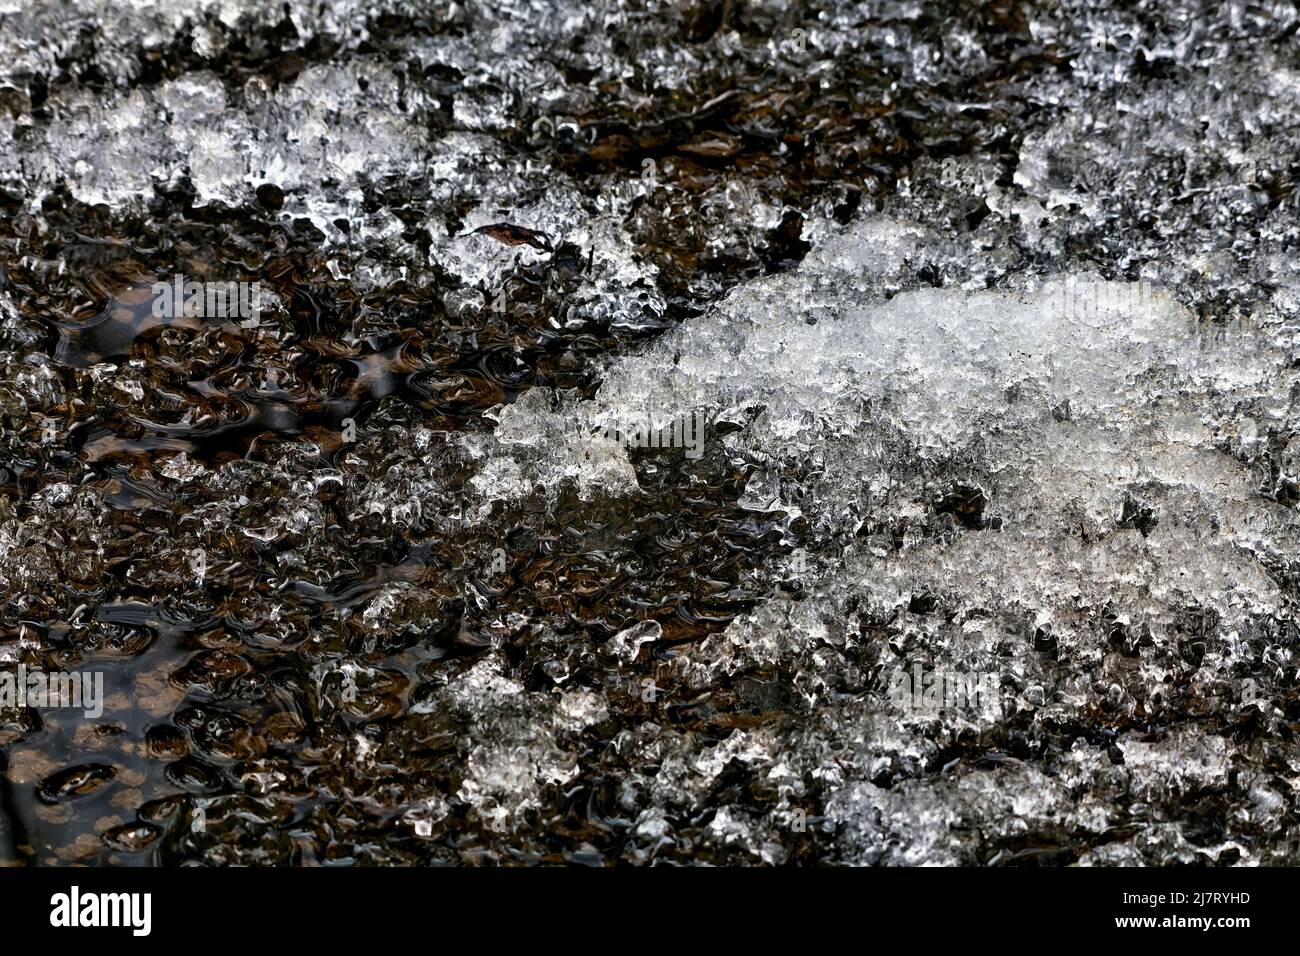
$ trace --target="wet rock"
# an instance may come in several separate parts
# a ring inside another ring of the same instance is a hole
[[[43,779],[37,786],[36,791],[38,798],[46,803],[54,804],[75,800],[92,794],[111,781],[117,775],[112,767],[100,764],[83,764],[64,769]]]

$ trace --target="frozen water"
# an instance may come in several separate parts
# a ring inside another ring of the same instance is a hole
[[[540,861],[817,863],[1296,863],[1297,506],[1300,502],[1297,14],[1292,4],[1023,3],[652,3],[171,0],[0,0],[0,659],[7,665],[107,662],[114,680],[104,727],[3,711],[0,734],[20,826],[0,817],[0,862],[202,861],[210,863]],[[278,303],[246,326],[140,322],[141,294],[157,274],[261,278]],[[71,804],[42,804],[35,788],[86,762],[113,763],[114,782]]]
[[[714,453],[764,463],[751,482],[766,482],[750,506],[782,496],[809,522],[805,545],[819,555],[801,583],[810,596],[796,603],[779,596],[683,652],[674,665],[696,690],[744,677],[787,675],[803,703],[824,718],[746,749],[742,762],[791,760],[806,774],[824,772],[824,753],[837,753],[828,804],[848,857],[877,862],[973,862],[979,847],[950,842],[949,832],[1051,817],[1065,831],[1103,827],[1114,815],[1101,805],[1077,808],[1037,770],[1018,769],[1009,783],[988,769],[964,770],[882,791],[877,783],[934,754],[964,725],[987,735],[1010,719],[1069,724],[1101,701],[1117,720],[1161,721],[1177,699],[1197,698],[1214,713],[1260,707],[1264,721],[1279,721],[1296,664],[1277,622],[1293,621],[1283,579],[1300,543],[1300,517],[1269,495],[1271,475],[1258,464],[1262,447],[1296,421],[1295,319],[1269,308],[1231,327],[1206,328],[1168,292],[1149,285],[1069,275],[1014,293],[919,288],[885,300],[866,294],[902,255],[923,255],[923,228],[868,220],[831,239],[796,271],[736,288],[712,313],[609,365],[596,400],[548,410],[520,402],[501,414],[504,433],[544,435],[651,407],[744,406],[759,410]],[[888,675],[920,658],[928,667],[997,674],[1002,696],[947,723],[889,715]],[[1117,737],[1126,785],[1136,790],[1220,785],[1225,739],[1211,734],[1188,743],[1216,758],[1168,758],[1132,730]],[[547,485],[571,477],[584,461],[561,444],[547,442]],[[1273,689],[1244,700],[1232,677],[1247,669]],[[1271,644],[1282,668],[1264,677],[1254,652]],[[685,771],[656,785],[669,794],[697,779]],[[1193,639],[1204,656],[1196,669],[1179,658]],[[1216,622],[1212,632],[1197,632],[1188,615]],[[695,770],[734,758],[720,755],[695,762]],[[616,494],[624,485],[604,479],[599,490]]]

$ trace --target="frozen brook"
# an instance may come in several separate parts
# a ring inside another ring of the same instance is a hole
[[[0,0],[0,866],[861,865],[1296,865],[1300,859],[1300,15],[1293,3],[1088,0],[922,3],[905,0],[493,0]],[[92,707],[57,692],[75,674],[96,688]]]
[[[1117,283],[1077,274],[1007,292],[919,289],[886,299],[868,294],[898,262],[928,254],[922,228],[869,219],[825,238],[797,270],[738,286],[713,312],[610,364],[596,400],[551,411],[525,400],[505,410],[498,435],[548,435],[580,419],[635,418],[641,408],[705,407],[744,426],[721,436],[714,454],[757,465],[741,501],[754,510],[801,516],[802,574],[786,559],[762,570],[768,580],[794,583],[674,660],[673,669],[693,691],[784,676],[798,724],[738,729],[705,753],[684,753],[648,786],[662,806],[702,789],[734,759],[771,791],[773,806],[764,816],[728,807],[709,831],[775,863],[782,858],[780,833],[803,822],[809,780],[825,788],[825,817],[845,861],[907,863],[980,863],[991,839],[1031,856],[1046,835],[1084,834],[1098,842],[1079,862],[1133,864],[1158,851],[1187,862],[1249,859],[1249,844],[1228,832],[1211,846],[1192,845],[1181,825],[1145,802],[1237,786],[1250,755],[1234,742],[1234,727],[1251,723],[1282,727],[1297,666],[1286,585],[1300,541],[1297,510],[1261,493],[1274,477],[1259,464],[1262,446],[1297,417],[1296,322],[1271,309],[1230,327],[1206,328],[1168,292],[1143,282]],[[991,676],[998,690],[961,701],[890,700],[890,677],[922,671]],[[557,475],[589,471],[593,485],[623,491],[627,466],[581,442],[533,466]],[[1243,794],[1242,825],[1266,825],[1289,801],[1289,783],[1256,776]],[[947,764],[944,757],[986,740],[989,752]],[[1300,464],[1300,440],[1281,452],[1292,470]],[[1069,743],[1059,750],[1043,746],[1046,728]],[[660,736],[642,746],[690,747]]]

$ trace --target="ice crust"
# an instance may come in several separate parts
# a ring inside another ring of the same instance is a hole
[[[91,861],[119,850],[103,830],[158,799],[184,805],[152,832],[172,860],[295,863],[302,840],[322,855],[377,863],[482,860],[931,864],[1295,863],[1300,763],[1297,741],[1300,452],[1299,88],[1294,4],[977,4],[752,2],[748,4],[198,0],[0,0],[0,185],[12,199],[0,246],[0,478],[25,493],[0,499],[1,659],[118,660],[113,735],[82,735],[59,761],[112,760],[132,787],[92,814],[37,807],[32,833],[70,833],[41,862]],[[162,335],[83,370],[58,364],[49,326],[84,301],[119,297],[129,256],[281,268],[287,235],[302,261],[300,314],[233,343],[252,365],[383,382],[355,443],[335,452],[334,420],[262,435],[215,462],[202,449],[99,459],[149,423],[225,413],[191,387],[233,356],[219,332]],[[933,712],[899,710],[890,675],[916,667],[996,676],[997,695]],[[710,420],[703,459],[625,448],[608,431],[697,410]],[[45,728],[6,713],[0,734],[20,796],[56,767]],[[153,732],[172,733],[216,793],[196,798],[174,782],[175,752],[151,753]],[[400,334],[437,360],[415,382],[380,358]],[[42,422],[67,414],[97,436],[85,446],[42,443]],[[506,244],[476,230],[505,222],[539,231],[553,248]],[[352,707],[329,698],[339,666],[362,680]],[[490,303],[506,289],[547,292],[499,313]],[[186,828],[195,804],[220,821],[201,839]],[[208,586],[194,583],[190,552],[209,553]],[[500,352],[514,357],[509,376],[483,371]]]
[[[761,733],[741,761],[755,773],[793,762],[802,775],[829,776],[828,810],[848,860],[901,863],[974,862],[980,847],[951,834],[1048,822],[1065,832],[1112,827],[1124,812],[1096,797],[1074,807],[1067,787],[1087,749],[1065,756],[1058,780],[1011,760],[999,769],[958,770],[881,791],[871,780],[934,754],[948,737],[1026,721],[1069,725],[1102,700],[1116,715],[1159,720],[1174,696],[1220,716],[1257,709],[1263,721],[1279,721],[1295,672],[1293,607],[1283,588],[1300,544],[1300,516],[1266,495],[1272,479],[1256,462],[1259,450],[1297,418],[1296,322],[1268,309],[1238,325],[1205,327],[1164,289],[1070,274],[1015,293],[921,288],[885,300],[863,293],[896,256],[917,252],[919,226],[868,220],[833,237],[794,272],[736,288],[712,313],[666,334],[639,354],[610,363],[596,399],[551,410],[523,401],[502,412],[500,436],[567,434],[654,408],[749,408],[747,427],[726,436],[716,454],[758,464],[767,510],[798,509],[809,524],[801,544],[814,555],[799,601],[777,595],[721,632],[685,649],[675,665],[697,691],[746,676],[787,675],[809,716],[802,730]],[[1114,739],[1125,763],[1107,771],[1117,788],[1212,787],[1223,782],[1224,738],[1183,733],[1178,753],[1131,730]],[[998,673],[1002,697],[977,709],[926,722],[890,712],[886,675],[919,659],[929,667]],[[547,440],[532,478],[551,486],[591,471],[571,447]],[[987,503],[974,529],[935,509],[952,485],[980,490]],[[670,804],[693,778],[662,773],[653,787]],[[1248,671],[1271,689],[1244,700],[1232,677]],[[866,675],[859,653],[884,630],[889,642]],[[760,848],[764,840],[733,822],[714,830]],[[606,494],[627,491],[624,472],[591,484]],[[1194,670],[1179,654],[1194,639],[1205,656]],[[1217,851],[1181,849],[1179,858],[1214,859]],[[1264,649],[1277,665],[1264,676],[1256,653]],[[915,611],[921,597],[935,602],[930,614]],[[780,811],[765,826],[788,824]]]

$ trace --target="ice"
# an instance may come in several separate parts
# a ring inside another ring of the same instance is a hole
[[[920,2],[651,3],[171,0],[0,0],[0,660],[111,660],[125,682],[108,711],[116,732],[64,753],[36,720],[2,719],[17,812],[39,863],[164,859],[213,863],[532,861],[813,864],[1293,863],[1298,565],[1300,313],[1296,13],[1290,4],[960,4],[940,15]],[[152,272],[274,284],[278,304],[257,322],[223,328],[139,327],[130,306]],[[145,780],[117,803],[51,823],[28,784],[91,758],[91,745]],[[941,675],[943,695],[893,693],[898,676]],[[158,842],[130,854],[111,836],[125,826]],[[338,672],[360,678],[355,701],[339,698]],[[700,415],[702,446],[673,430]],[[211,817],[206,835],[186,825],[196,806]]]
[[[468,757],[464,781],[457,795],[483,818],[500,826],[518,826],[520,815],[540,807],[542,788],[548,784],[564,784],[578,773],[575,756],[560,746],[550,725],[516,719],[522,714],[543,707],[555,726],[574,731],[600,719],[599,707],[581,694],[569,694],[557,705],[538,693],[525,693],[521,685],[501,675],[499,662],[486,658],[447,688],[448,700],[466,719]]]
[[[501,413],[503,434],[555,434],[651,408],[756,407],[762,411],[721,440],[717,455],[762,462],[740,504],[771,509],[780,487],[797,488],[812,556],[801,583],[813,596],[794,603],[776,596],[714,636],[683,649],[674,669],[697,691],[752,676],[784,674],[803,703],[824,716],[799,737],[744,745],[737,739],[659,781],[664,791],[692,790],[727,762],[784,759],[813,772],[825,747],[845,744],[827,802],[846,855],[867,862],[972,862],[979,847],[949,840],[953,827],[1012,827],[1017,817],[1054,818],[1064,830],[1097,829],[1110,815],[1099,806],[1077,813],[1037,769],[1005,780],[989,769],[909,780],[903,790],[880,791],[879,779],[910,775],[906,753],[926,754],[965,725],[990,734],[1018,713],[1031,721],[1070,722],[1088,705],[1153,721],[1188,694],[1230,711],[1246,705],[1230,676],[1247,671],[1279,690],[1290,677],[1260,675],[1258,651],[1281,637],[1291,606],[1279,578],[1300,545],[1300,515],[1276,501],[1256,456],[1296,418],[1295,319],[1265,308],[1250,321],[1208,328],[1167,291],[1146,282],[1107,282],[1090,275],[1065,275],[1011,293],[918,288],[884,299],[870,292],[902,257],[926,255],[924,227],[868,220],[832,238],[794,272],[736,288],[713,312],[610,364],[595,400],[550,408],[520,402]],[[887,674],[919,658],[929,667],[998,674],[1000,698],[937,721],[890,713]],[[1186,738],[1202,757],[1177,756],[1121,735],[1128,787],[1217,787],[1211,766],[1224,753],[1219,738]],[[545,470],[532,476],[550,485],[572,478],[583,463],[567,446],[546,441]],[[627,485],[585,472],[587,493],[619,494]],[[720,811],[714,835],[728,839],[750,831]],[[1194,669],[1183,658],[1192,639],[1205,656]],[[1189,632],[1189,615],[1215,622],[1209,630]],[[881,629],[893,636],[884,648],[868,642]],[[1266,693],[1265,720],[1280,716]],[[864,829],[877,813],[887,829]],[[1294,652],[1276,647],[1292,671]]]

